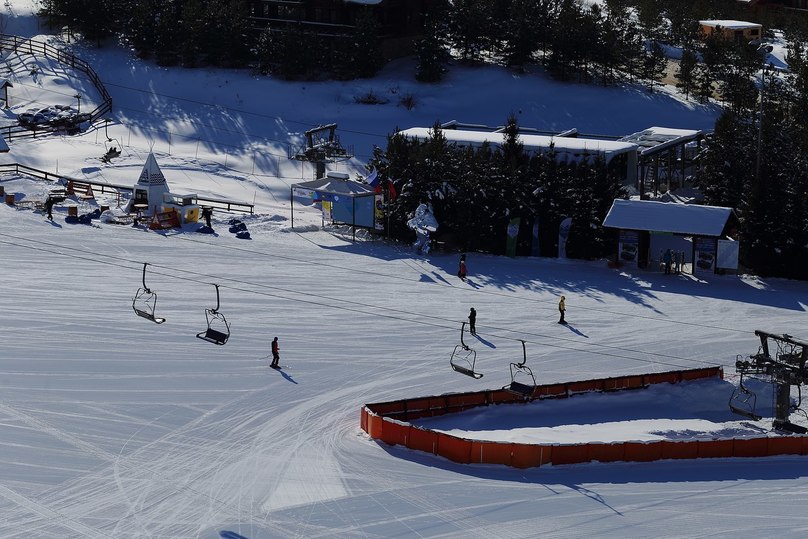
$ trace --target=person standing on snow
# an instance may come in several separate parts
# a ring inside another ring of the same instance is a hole
[[[565,317],[565,297],[566,296],[562,295],[559,302],[558,307],[560,314],[560,318],[558,322],[560,324],[566,324]]]
[[[672,254],[671,250],[667,249],[663,255],[664,269],[664,274],[671,274]]]
[[[471,335],[475,335],[476,337],[476,310],[472,307],[470,310],[468,317]]]
[[[279,352],[279,348],[278,337],[274,337],[274,338],[271,344],[271,350],[273,358],[270,366],[273,368],[280,368],[278,363],[280,358]]]
[[[55,202],[54,199],[49,196],[46,200],[44,205],[47,213],[47,219],[53,221],[52,210]]]
[[[467,275],[466,260],[466,255],[461,253],[459,264],[458,276],[461,280],[465,281]]]
[[[206,224],[207,227],[212,229],[211,220],[213,208],[208,206],[204,206],[202,210],[202,215],[205,220]]]

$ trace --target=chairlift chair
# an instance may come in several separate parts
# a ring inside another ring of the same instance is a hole
[[[482,378],[483,374],[475,371],[476,355],[476,351],[465,344],[463,338],[466,322],[463,322],[461,328],[460,344],[455,346],[450,360],[450,364],[453,370],[459,373],[478,379]]]
[[[525,341],[520,339],[523,350],[523,361],[519,363],[514,362],[510,363],[510,369],[511,381],[509,385],[502,388],[509,392],[522,397],[526,400],[531,399],[537,386],[535,377],[530,368],[526,366],[526,354]]]
[[[105,147],[105,153],[100,160],[107,163],[113,158],[121,156],[121,146],[119,141],[115,138],[109,136],[107,127],[109,120],[107,119],[104,126],[105,128],[105,139],[104,143]]]
[[[230,335],[230,331],[229,324],[224,316],[218,312],[220,304],[218,284],[214,284],[216,291],[217,303],[215,308],[205,310],[207,325],[207,329],[197,334],[198,338],[217,345],[224,345],[227,341]]]
[[[756,413],[756,394],[743,385],[743,374],[741,374],[738,387],[733,392],[729,400],[729,407],[732,412],[755,421],[762,419],[762,417]]]
[[[165,322],[165,318],[155,316],[155,311],[157,299],[157,294],[147,287],[145,281],[146,268],[148,264],[144,262],[142,280],[142,287],[138,289],[133,299],[132,306],[135,313],[139,316],[158,324]]]

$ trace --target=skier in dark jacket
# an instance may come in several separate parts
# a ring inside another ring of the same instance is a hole
[[[47,213],[47,219],[53,221],[52,210],[55,202],[53,198],[49,197],[48,197],[45,202],[44,206]]]
[[[472,307],[470,310],[468,317],[469,323],[469,327],[471,335],[476,335],[476,310]]]
[[[204,206],[202,210],[202,215],[205,220],[207,228],[212,228],[211,221],[212,213],[213,209],[212,208],[208,206]]]
[[[280,368],[278,363],[280,358],[279,352],[279,348],[278,337],[275,337],[272,342],[271,346],[271,350],[273,358],[270,366],[273,368]]]

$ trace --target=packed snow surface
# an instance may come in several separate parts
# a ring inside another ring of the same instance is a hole
[[[311,165],[287,158],[306,130],[333,121],[356,157],[328,168],[367,175],[366,160],[394,129],[456,119],[491,125],[502,124],[512,110],[529,127],[624,135],[652,126],[711,129],[719,108],[694,104],[669,89],[652,94],[631,85],[609,88],[553,83],[540,72],[517,76],[504,69],[454,67],[445,83],[424,86],[413,81],[411,62],[395,63],[374,79],[348,82],[287,83],[245,72],[170,69],[143,62],[118,48],[71,43],[65,45],[95,68],[113,97],[112,121],[79,135],[12,141],[0,160],[79,178],[133,186],[151,150],[173,190],[256,204],[254,216],[213,211],[214,234],[197,234],[195,225],[163,233],[93,220],[91,226],[65,223],[69,203],[85,214],[102,204],[117,208],[115,195],[97,193],[95,202],[73,198],[55,207],[53,223],[29,208],[0,204],[0,329],[0,538],[221,538],[235,533],[250,539],[285,537],[567,537],[754,536],[804,537],[808,523],[800,501],[808,497],[808,461],[801,457],[545,467],[527,470],[453,464],[441,458],[373,442],[358,427],[362,403],[499,387],[509,382],[508,364],[522,355],[520,339],[527,341],[528,361],[544,383],[723,364],[731,375],[736,355],[757,352],[756,328],[804,337],[808,284],[743,276],[669,276],[636,270],[612,271],[604,263],[468,254],[468,282],[456,279],[457,252],[415,256],[410,245],[385,242],[323,223],[315,208],[295,203],[295,228],[291,229],[290,185],[314,178]],[[11,108],[3,111],[7,123],[28,109],[54,105],[94,107],[99,97],[80,74],[38,57],[13,58]],[[470,306],[478,310],[476,346],[485,362],[485,377],[478,382],[450,371],[448,360]],[[32,0],[11,0],[2,6],[6,33],[50,39],[32,14],[40,5]],[[232,334],[224,347],[195,338],[206,327],[205,310],[216,306],[216,283]],[[0,183],[17,201],[42,201],[53,185],[5,171]],[[158,295],[156,312],[167,320],[159,326],[134,314],[131,300],[144,284]],[[365,106],[354,99],[372,90],[391,97],[387,105]],[[269,342],[279,336],[282,371],[269,369]],[[253,239],[243,241],[228,231],[230,218],[243,220]],[[555,324],[560,294],[566,295],[568,327]],[[598,419],[587,413],[587,421],[623,423],[617,410]],[[123,151],[108,164],[99,160],[111,143]],[[408,111],[394,96],[414,94],[418,106]],[[728,397],[729,383],[715,387],[715,402]],[[684,418],[701,430],[701,417]]]

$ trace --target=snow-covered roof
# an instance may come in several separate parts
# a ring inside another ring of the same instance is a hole
[[[371,194],[375,190],[367,184],[340,177],[328,177],[301,183],[293,184],[293,189],[305,189],[319,192],[351,196],[357,196]]]
[[[733,213],[731,208],[723,207],[690,205],[650,201],[628,200],[615,200],[602,225],[612,228],[635,230],[643,230],[702,236],[721,236],[728,220]]]
[[[519,139],[526,151],[541,152],[549,151],[551,147],[560,154],[571,157],[600,154],[604,156],[607,161],[616,155],[636,151],[639,147],[633,143],[610,140],[589,139],[529,134],[520,134]],[[504,144],[505,134],[501,132],[492,132],[452,129],[445,129],[441,132],[448,142],[460,145],[481,146],[486,142],[493,146],[498,146]],[[421,140],[425,140],[431,136],[432,128],[415,127],[398,132],[404,136]]]
[[[719,27],[736,30],[747,29],[762,28],[761,24],[744,21],[732,20],[700,20],[699,23],[704,26],[715,27]]]
[[[654,126],[639,132],[634,133],[621,138],[620,141],[629,142],[636,144],[642,148],[640,154],[649,154],[673,146],[685,143],[698,138],[703,135],[703,131],[698,130],[667,128]]]

